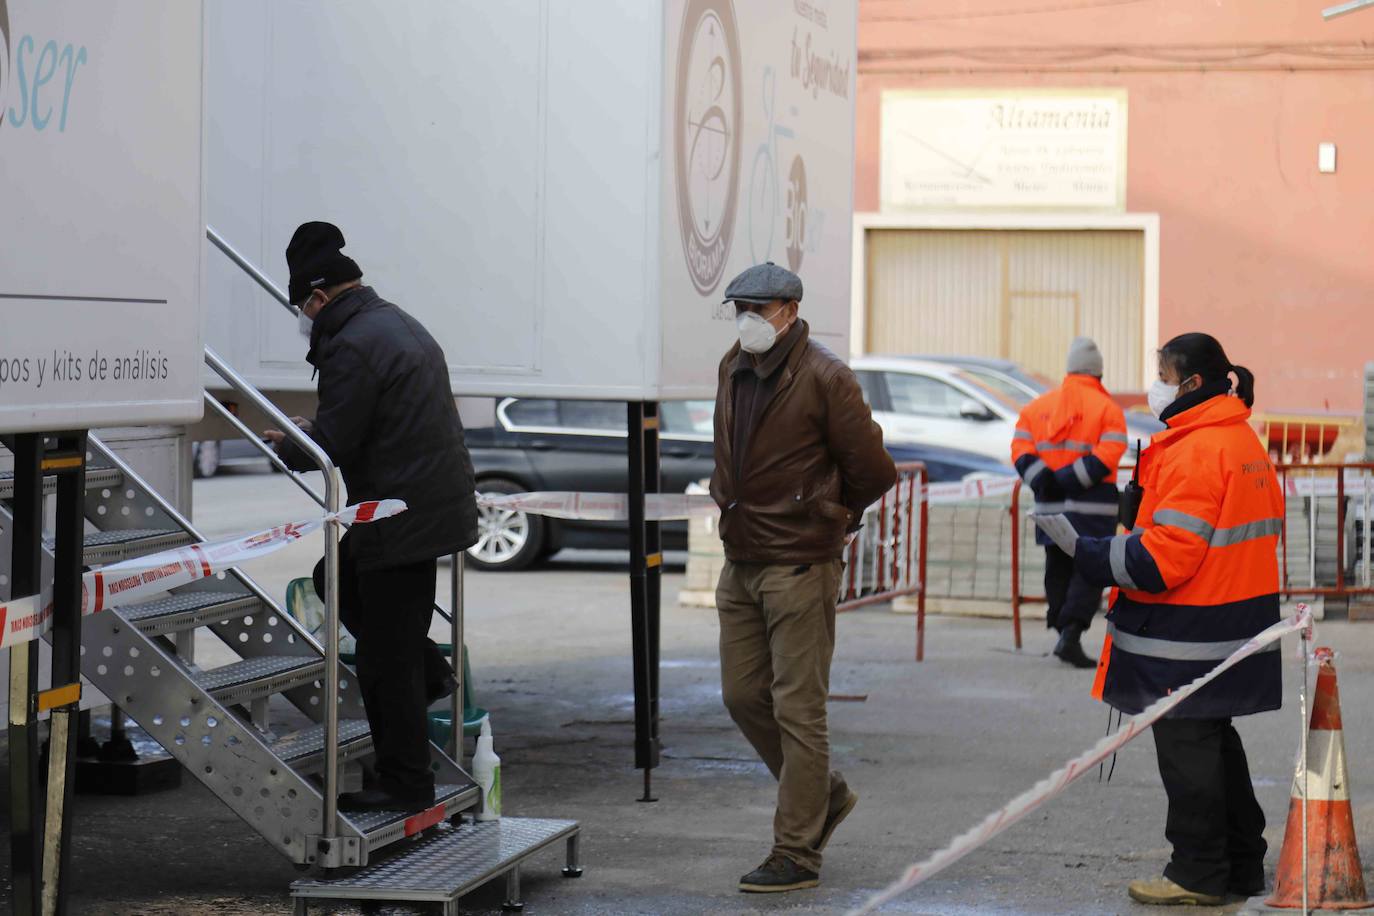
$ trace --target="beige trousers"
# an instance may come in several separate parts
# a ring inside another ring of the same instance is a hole
[[[845,801],[849,791],[841,776],[830,771],[826,706],[835,636],[835,611],[841,572],[840,560],[802,566],[735,563],[726,560],[715,594],[719,615],[723,705],[779,783],[774,826],[774,854],[783,855],[805,868],[819,872],[822,857],[818,845],[828,812]]]

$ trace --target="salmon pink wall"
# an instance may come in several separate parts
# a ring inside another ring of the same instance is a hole
[[[1255,370],[1262,409],[1356,411],[1361,406],[1363,364],[1374,359],[1374,266],[1369,230],[1374,212],[1374,9],[1327,23],[1319,17],[1323,3],[1299,0],[863,0],[860,19],[855,208],[860,211],[878,210],[880,93],[888,88],[1125,88],[1128,93],[1127,210],[1161,214],[1160,340],[1191,329],[1212,333],[1222,341],[1232,359]],[[1335,142],[1339,165],[1335,175],[1317,172],[1318,143]]]

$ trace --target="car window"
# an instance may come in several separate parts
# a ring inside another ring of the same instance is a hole
[[[871,410],[879,381],[878,374],[870,371],[858,370],[855,374],[860,385],[864,402]]]
[[[560,421],[559,425],[570,430],[593,430],[626,433],[628,420],[626,403],[617,401],[599,401],[563,400],[558,402]]]
[[[1013,410],[1018,410],[1031,402],[1035,397],[1018,385],[1003,376],[966,367],[957,373],[963,380],[981,389],[994,399]]]
[[[511,425],[522,427],[539,427],[550,428],[559,426],[557,401],[550,399],[516,399],[506,405],[504,412]]]
[[[886,372],[885,377],[888,397],[892,411],[905,414],[959,419],[961,403],[971,398],[945,382],[927,376],[904,373]]]
[[[661,402],[660,408],[663,431],[665,435],[713,437],[714,431],[713,420],[715,401],[704,400],[678,400]]]

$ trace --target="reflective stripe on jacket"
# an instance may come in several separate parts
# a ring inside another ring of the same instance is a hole
[[[1161,696],[1208,671],[1247,640],[1279,619],[1277,544],[1283,525],[1284,502],[1274,470],[1262,445],[1248,423],[1250,411],[1235,397],[1220,394],[1172,417],[1140,458],[1139,477],[1144,493],[1135,531],[1108,538],[1080,538],[1076,558],[1078,569],[1093,583],[1119,587],[1108,618],[1112,645],[1102,698],[1115,707],[1133,715]],[[1281,705],[1280,658],[1276,650],[1256,654],[1227,672],[1172,714],[1183,718],[1220,718],[1276,709]]]
[[[1060,387],[1037,398],[1021,411],[1011,446],[1012,461],[1024,481],[1035,492],[1037,511],[1068,514],[1080,533],[1105,534],[1115,529],[1119,495],[1115,485],[1118,466],[1128,444],[1124,414],[1096,377],[1070,373]],[[1050,544],[1049,539],[1037,530],[1037,543]]]

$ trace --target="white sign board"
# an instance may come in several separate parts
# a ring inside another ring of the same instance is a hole
[[[1125,210],[1126,184],[1127,99],[1125,90],[1092,90],[1054,91],[1018,90],[918,91],[894,90],[883,93],[881,112],[880,204],[883,210],[997,208]]]
[[[445,350],[455,394],[635,399],[711,396],[718,360],[734,339],[733,312],[719,306],[728,279],[757,260],[795,265],[807,288],[802,310],[817,337],[837,353],[848,352],[857,0],[671,0],[662,4],[631,0],[406,0],[334,0],[328,17],[309,4],[227,0],[207,6],[207,199],[211,226],[286,288],[284,249],[298,223],[319,218],[338,224],[369,285],[423,322]],[[315,386],[294,321],[218,252],[209,251],[206,337],[245,376],[267,389],[308,390]]]
[[[201,7],[199,2],[156,3],[128,0],[76,4],[26,0],[0,0],[0,431],[39,431],[196,420],[201,414],[200,264],[201,260]]]

